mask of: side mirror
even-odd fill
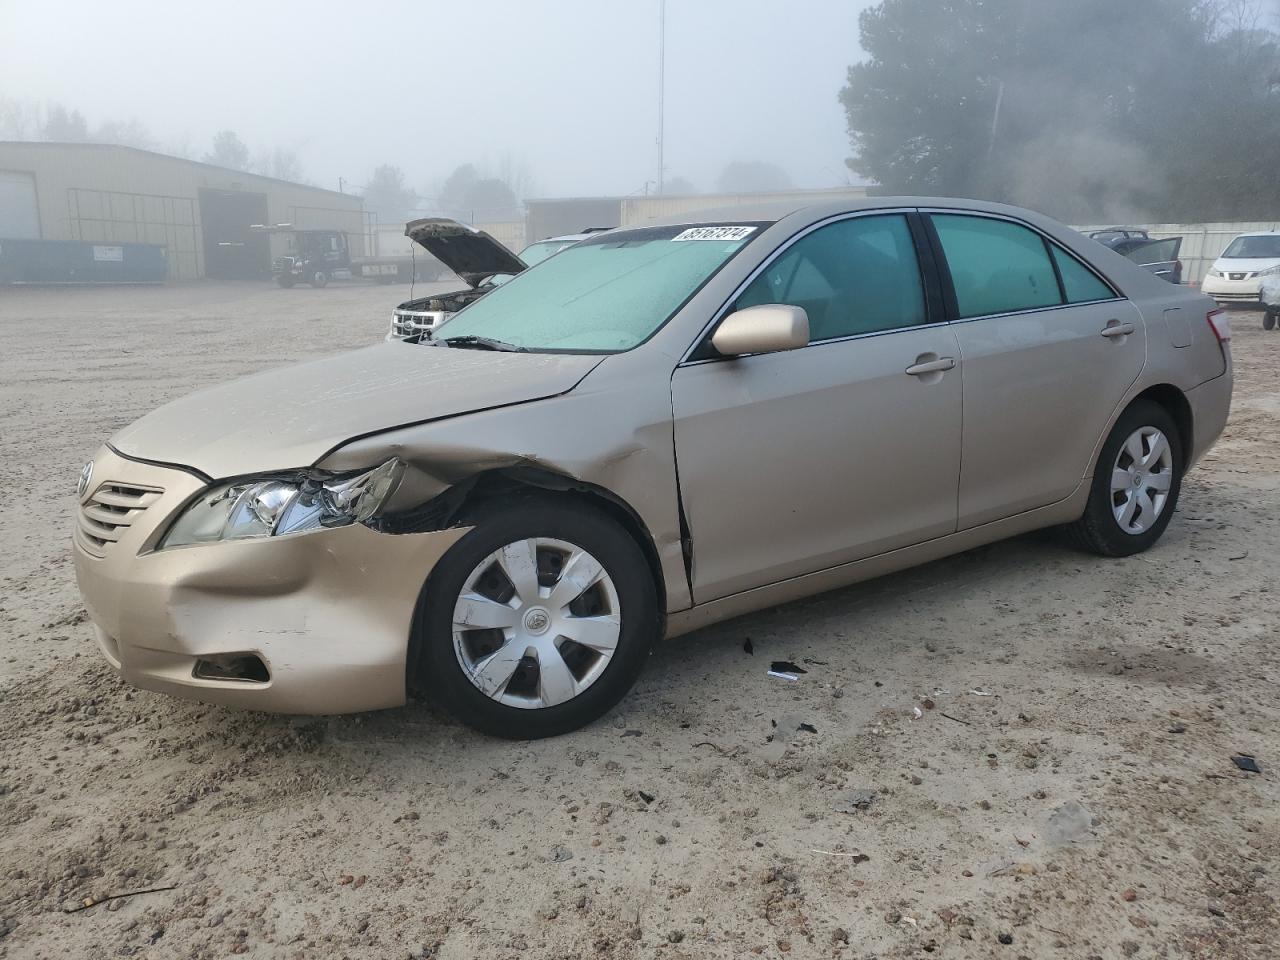
[[[712,344],[720,354],[727,356],[768,353],[795,349],[809,344],[809,324],[805,309],[796,306],[777,304],[763,304],[738,310],[724,317],[712,337]]]

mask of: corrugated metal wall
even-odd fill
[[[521,221],[512,221],[508,222],[478,223],[472,225],[477,229],[487,232],[506,247],[517,253],[525,246],[525,223]]]
[[[554,237],[575,234],[590,228],[613,228],[621,223],[621,197],[578,197],[578,198],[532,199],[526,201],[525,241],[529,243]]]
[[[126,193],[72,187],[67,189],[67,224],[72,240],[132,242],[165,245],[169,279],[194,279],[201,275],[199,252],[198,204],[192,198]]]
[[[198,197],[200,189],[260,193],[267,197],[269,222],[295,222],[304,227],[346,230],[351,236],[354,255],[363,253],[362,201],[359,197],[136,149],[111,145],[13,142],[0,142],[0,170],[34,176],[42,239],[55,240],[124,240],[166,244],[172,280],[202,278],[205,269]]]
[[[1127,227],[1145,229],[1152,238],[1164,239],[1176,236],[1183,237],[1179,257],[1184,264],[1183,283],[1199,284],[1212,264],[1223,252],[1234,237],[1242,233],[1280,230],[1280,221],[1261,221],[1256,222],[1223,222],[1180,224],[1175,223],[1123,224]],[[1074,228],[1085,233],[1105,228],[1114,224],[1105,224],[1094,226],[1080,226]]]

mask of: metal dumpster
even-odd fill
[[[95,243],[91,242],[0,238],[0,284],[36,284],[163,283],[167,278],[167,258],[165,245],[137,243]]]

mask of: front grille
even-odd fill
[[[146,509],[163,495],[163,489],[125,484],[108,481],[100,485],[89,499],[80,505],[78,516],[77,537],[82,548],[92,556],[101,557],[118,540]]]
[[[444,320],[446,315],[444,311],[423,311],[419,312],[395,311],[393,315],[392,328],[392,333],[394,337],[404,338],[421,334],[428,332]]]

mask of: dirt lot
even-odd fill
[[[0,955],[12,957],[745,957],[1266,957],[1280,954],[1280,697],[1280,588],[1270,587],[1280,558],[1280,334],[1263,334],[1257,314],[1236,312],[1237,399],[1226,437],[1185,485],[1180,511],[1160,545],[1145,557],[1106,562],[1070,551],[1049,534],[1031,536],[720,626],[659,648],[633,694],[606,720],[573,736],[525,745],[483,739],[421,704],[372,716],[286,719],[195,705],[125,688],[109,673],[88,636],[69,561],[72,491],[79,466],[110,433],[147,410],[198,385],[376,340],[404,289],[349,285],[322,290],[213,285],[151,289],[0,291]],[[809,670],[794,684],[765,676],[769,661],[787,658]],[[1262,775],[1238,772],[1230,756],[1255,754]],[[68,912],[116,893],[171,888]]]

